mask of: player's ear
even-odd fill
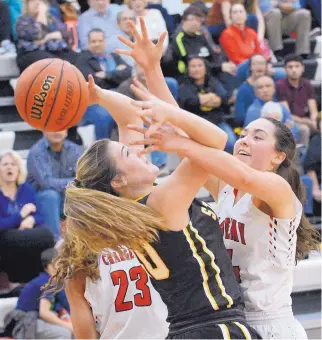
[[[115,176],[111,182],[111,185],[113,189],[117,192],[121,191],[126,187],[128,183],[127,178],[126,176],[122,174],[119,174]]]

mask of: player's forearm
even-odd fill
[[[76,339],[99,339],[99,335],[96,330],[95,327],[95,323],[93,317],[87,307],[83,309],[82,308],[77,310],[72,310],[71,315],[74,333],[74,335]]]
[[[149,91],[155,96],[168,103],[173,105],[178,106],[177,102],[176,101],[172,95],[170,90],[169,89],[165,79],[162,72],[160,64],[159,63],[156,67],[146,70],[145,71],[145,76]]]
[[[118,126],[126,126],[129,124],[136,124],[137,122],[136,108],[131,104],[132,99],[126,96],[114,91],[106,90],[100,90],[99,93],[99,97],[98,104],[103,107],[111,114],[113,118],[116,122]]]
[[[319,190],[320,188],[320,187],[317,176],[316,172],[312,170],[308,170],[310,171],[307,171],[307,175],[312,179],[313,189],[314,190]]]
[[[169,104],[168,108],[171,112],[171,116],[170,120],[172,124],[182,130],[193,140],[203,145],[213,148],[220,149],[224,149],[227,141],[227,134],[215,125],[200,117],[187,111],[181,109],[177,107],[171,106]]]

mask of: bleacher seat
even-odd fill
[[[6,80],[19,77],[20,73],[16,63],[16,54],[12,55],[4,54],[5,55],[0,55],[0,80]]]
[[[0,150],[9,149],[13,149],[15,140],[15,132],[11,131],[4,131],[0,132]]]
[[[0,301],[0,331],[2,331],[4,327],[4,319],[6,315],[14,309],[15,309],[18,299],[19,298],[14,297],[12,298],[1,298]]]
[[[79,126],[77,129],[78,134],[81,136],[83,143],[84,148],[88,148],[95,140],[95,129],[94,125],[90,124],[91,125]]]

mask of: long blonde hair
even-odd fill
[[[57,270],[54,278],[59,285],[79,270],[84,270],[87,276],[94,280],[98,279],[97,263],[94,259],[105,247],[119,251],[118,246],[122,245],[137,251],[144,252],[144,245],[158,240],[158,229],[165,229],[163,219],[155,211],[144,205],[129,199],[118,197],[112,186],[111,182],[117,173],[115,162],[110,156],[108,150],[110,140],[104,139],[96,142],[82,155],[77,164],[76,180],[69,183],[66,191],[65,208],[65,213],[67,220],[64,243],[58,257],[56,264]]]

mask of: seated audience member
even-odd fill
[[[8,6],[5,2],[1,1],[0,2],[0,21],[1,25],[0,36],[0,54],[15,53],[16,51],[15,46],[11,41],[11,27],[10,14]]]
[[[21,72],[30,65],[39,60],[47,58],[60,58],[68,61],[73,64],[75,64],[77,54],[73,51],[71,49],[68,43],[69,34],[66,25],[61,22],[56,18],[50,15],[48,11],[48,4],[43,0],[27,0],[25,6],[26,6],[25,13],[18,19],[16,29],[18,38],[17,51],[17,63]]]
[[[151,160],[153,164],[157,166],[160,170],[159,177],[165,176],[169,174],[169,170],[167,166],[168,160],[167,154],[163,152],[157,151],[153,151],[151,154]],[[135,100],[140,99],[135,96],[130,87],[133,82],[133,78],[130,78],[122,83],[117,89],[117,92],[121,93]],[[166,81],[170,91],[175,99],[177,100],[178,96],[178,87],[179,87],[177,82],[174,78],[170,78],[166,77]],[[136,64],[133,69],[133,77],[136,77],[140,82],[146,86],[145,74],[144,73],[140,66]]]
[[[318,123],[319,133],[313,136],[311,140],[305,156],[304,163],[303,161],[304,170],[308,176],[312,179],[313,185],[313,196],[314,200],[313,211],[314,216],[321,216],[321,201],[322,197],[321,186],[321,114],[318,119]]]
[[[138,21],[138,17],[143,17],[147,28],[149,39],[155,42],[158,41],[159,37],[162,32],[167,31],[166,23],[161,13],[158,9],[147,9],[148,0],[125,0],[125,4],[131,9],[135,12],[137,20],[137,29],[140,30],[140,25]],[[169,38],[167,35],[163,45],[165,51],[167,47],[169,42]]]
[[[307,56],[310,52],[310,42],[309,35],[311,28],[311,12],[300,7],[299,0],[283,0],[277,1],[259,0],[259,4],[264,17],[269,44],[271,48],[278,60],[283,60],[283,36],[286,35],[290,36],[292,32],[296,32],[296,54]]]
[[[156,9],[160,11],[162,15],[164,20],[165,20],[166,26],[169,36],[173,33],[175,29],[175,25],[173,17],[169,14],[167,9],[162,5],[162,0],[149,0],[146,8],[149,9]]]
[[[124,9],[117,13],[117,23],[119,27],[120,31],[120,35],[129,40],[134,42],[134,38],[128,24],[130,21],[135,22],[136,20],[135,11],[127,9]],[[124,44],[119,40],[117,35],[113,35],[108,39],[107,48],[107,53],[113,53],[117,49],[129,50],[129,47]],[[122,55],[122,58],[129,66],[134,67],[134,60],[131,56]]]
[[[187,62],[190,55],[198,56],[208,60],[211,71],[223,84],[229,95],[230,96],[235,88],[239,85],[234,76],[236,72],[236,65],[230,62],[223,62],[222,57],[215,52],[204,35],[200,34],[204,16],[203,12],[197,7],[193,6],[189,6],[183,13],[182,22],[182,30],[174,36],[166,54],[164,57],[164,67],[175,65],[176,69],[174,71],[176,75],[176,78],[181,78],[185,75]]]
[[[246,81],[239,87],[235,104],[235,120],[237,124],[243,125],[247,110],[256,99],[254,88],[255,83],[258,78],[264,75],[268,75],[268,68],[266,59],[260,54],[254,54],[249,60],[249,65],[250,75]]]
[[[315,99],[315,92],[310,80],[303,78],[304,68],[303,60],[300,56],[290,55],[285,60],[285,67],[287,75],[287,78],[276,83],[277,95],[279,101],[287,107],[288,107],[292,114],[294,120],[298,125],[303,137],[302,143],[307,146],[308,145],[311,132],[315,131],[317,127],[316,124],[317,115],[318,115],[317,103]]]
[[[239,3],[243,4],[246,8],[247,14],[247,19],[246,24],[250,29],[251,27],[254,31],[258,31],[259,38],[262,40],[264,38],[265,30],[264,21],[259,8],[257,0],[246,1],[240,0],[213,0],[213,4],[209,12],[207,20],[208,29],[213,36],[215,40],[219,39],[222,32],[232,24],[230,15],[231,7],[234,3]]]
[[[52,233],[44,225],[44,220],[39,210],[39,207],[36,202],[36,193],[34,189],[30,184],[25,182],[26,177],[26,173],[22,158],[14,151],[2,151],[0,155],[0,272],[6,272],[10,282],[27,282],[37,276],[41,270],[40,254],[45,249],[54,245],[54,239]]]
[[[33,184],[37,191],[37,196],[40,206],[40,210],[44,217],[46,225],[48,225],[54,234],[55,238],[59,240],[60,234],[60,217],[64,210],[62,210],[64,198],[65,189],[67,185],[75,176],[76,164],[83,151],[82,147],[66,139],[67,135],[67,130],[59,132],[44,132],[44,136],[35,144],[34,144],[30,150],[27,161],[28,175],[27,179],[29,183]]]
[[[274,81],[271,77],[267,76],[261,76],[255,81],[254,86],[256,98],[252,105],[247,110],[245,119],[244,124],[244,128],[251,122],[259,118],[261,114],[261,110],[265,103],[269,102],[274,101],[275,87]],[[281,107],[283,115],[282,122],[284,123],[287,121],[292,120],[291,114],[287,108],[283,105],[279,104]]]
[[[114,35],[118,35],[120,32],[119,28],[117,24],[117,16],[118,12],[123,8],[116,4],[110,4],[110,0],[90,0],[89,3],[90,7],[88,10],[81,14],[78,20],[78,28],[77,26],[79,40],[81,49],[83,50],[87,49],[88,45],[88,35],[91,30],[95,28],[98,28],[104,31],[105,38],[108,42],[109,38]]]
[[[188,74],[185,80],[180,86],[179,93],[179,103],[182,108],[206,119],[219,127],[228,134],[228,140],[226,146],[226,151],[232,152],[236,141],[236,137],[232,129],[224,120],[224,106],[228,101],[227,93],[218,80],[212,76],[210,72],[207,72],[206,62],[203,58],[197,57],[191,57],[188,62]]]
[[[122,57],[115,53],[106,53],[106,41],[104,33],[101,29],[92,29],[88,35],[88,49],[81,52],[77,59],[76,65],[87,80],[90,74],[93,75],[96,84],[104,89],[112,89],[117,87],[125,80],[131,77],[131,68],[122,58]]]
[[[102,88],[107,89],[113,89],[117,87],[125,80],[131,77],[131,68],[117,53],[106,53],[106,42],[103,31],[99,29],[94,29],[89,33],[88,40],[88,50],[82,51],[79,57],[78,57],[76,65],[87,80],[90,73],[93,76],[96,84]],[[107,111],[106,109],[98,105],[91,105],[85,112],[82,122],[85,124],[89,123],[94,124],[95,128],[96,139],[109,138],[111,135],[113,129],[116,125],[111,115]]]
[[[45,250],[41,254],[41,261],[43,269],[39,276],[30,281],[21,291],[15,310],[6,317],[7,329],[9,324],[13,330],[11,336],[20,339],[72,339],[73,328],[71,323],[61,319],[59,316],[61,312],[70,310],[67,298],[64,290],[55,293],[43,291],[42,287],[47,284],[54,271],[53,259],[59,254],[55,248],[50,248]],[[18,323],[26,327],[15,327]]]
[[[237,4],[231,5],[231,26],[225,29],[221,35],[220,39],[220,43],[228,58],[231,61],[238,65],[244,61],[248,59],[254,54],[263,54],[258,35],[254,30],[246,26],[247,14],[245,8],[242,4]]]
[[[279,121],[283,121],[283,114],[282,105],[276,102],[275,102],[270,101],[265,103],[261,110],[260,116],[263,117],[271,118],[275,119]],[[300,138],[299,131],[298,129],[292,120],[289,120],[284,123],[291,129],[289,130],[291,130],[296,142],[298,142]]]

